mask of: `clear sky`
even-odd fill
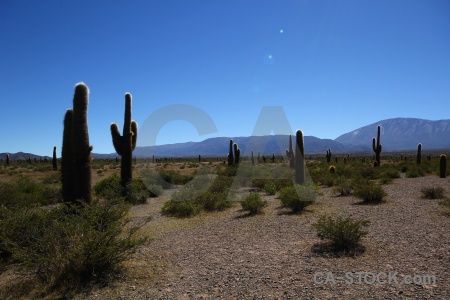
[[[27,152],[51,156],[53,146],[61,147],[64,112],[71,107],[75,84],[83,80],[90,89],[88,120],[90,142],[97,153],[114,153],[109,127],[114,120],[122,129],[124,108],[124,94],[129,91],[133,96],[133,117],[140,125],[156,110],[172,104],[187,104],[200,108],[212,118],[218,129],[215,133],[199,136],[194,127],[185,121],[173,121],[162,128],[157,139],[157,144],[198,141],[217,136],[250,136],[263,106],[283,106],[293,131],[299,128],[307,135],[333,139],[346,132],[384,119],[396,117],[412,117],[435,120],[450,119],[450,0],[402,0],[374,1],[228,0],[100,1],[0,0],[0,152]],[[141,139],[138,145],[146,145]]]

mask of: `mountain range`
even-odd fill
[[[412,118],[395,118],[384,120],[353,130],[334,139],[322,139],[312,136],[304,136],[305,150],[306,154],[325,153],[328,148],[337,153],[372,152],[372,138],[376,137],[378,124],[381,128],[381,142],[384,151],[415,150],[420,142],[423,150],[450,148],[450,119],[434,121]],[[133,151],[133,156],[140,157],[160,157],[205,156],[227,156],[230,137],[215,137],[199,142],[189,142],[154,146],[138,147]],[[250,155],[253,149],[255,155],[261,152],[261,155],[284,154],[289,144],[289,135],[271,135],[267,136],[232,137],[234,143],[239,145],[242,155]],[[33,159],[36,155],[20,152],[15,154],[10,154],[10,159],[25,159],[29,157]],[[116,157],[117,153],[105,154],[92,153],[94,158],[107,158]],[[5,157],[6,153],[0,153],[1,158]],[[293,136],[294,144],[296,138]]]

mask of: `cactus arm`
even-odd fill
[[[123,139],[121,135],[120,134],[118,126],[116,123],[112,123],[110,127],[111,131],[112,138],[114,147],[116,151],[119,155],[122,155],[123,153],[122,144],[123,146]]]
[[[135,149],[137,141],[138,130],[138,126],[137,122],[133,120],[131,123],[131,130],[132,134],[131,143],[131,150],[133,151]]]

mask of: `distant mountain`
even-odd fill
[[[373,137],[377,136],[377,125],[381,125],[381,143],[385,151],[405,150],[417,148],[418,143],[422,144],[423,149],[450,148],[450,120],[441,120],[435,121],[412,118],[394,118],[381,121],[365,126],[342,135],[334,140],[346,146],[366,146],[371,147]]]
[[[10,157],[10,160],[26,160],[30,157],[33,161],[35,159],[33,158],[40,159],[38,158],[46,159],[44,158],[50,159],[50,157],[46,156],[41,156],[29,153],[19,152],[15,153],[9,153]],[[8,153],[0,153],[0,159],[1,159],[5,160]]]
[[[153,155],[160,157],[199,156],[197,155],[208,156],[227,156],[229,148],[229,137],[218,137],[216,138],[210,138],[200,142],[195,142],[181,143],[166,145],[142,147],[137,147],[132,154],[138,157],[150,157]],[[289,147],[289,135],[271,135],[269,136],[261,136],[239,137],[232,138],[234,143],[238,144],[241,151],[242,155],[250,155],[253,149],[255,155],[259,153],[267,155],[275,154],[276,155],[285,154],[285,150]],[[311,136],[305,136],[305,152],[309,154],[318,153],[325,153],[327,149],[331,148],[336,152],[346,152],[371,151],[369,147],[359,146],[345,146],[340,143],[330,139],[321,139]],[[295,135],[293,138],[295,144]]]
[[[306,154],[325,153],[330,147],[334,153],[372,152],[372,139],[377,133],[377,125],[381,125],[381,142],[383,146],[383,151],[410,150],[417,149],[417,144],[422,143],[423,150],[434,149],[450,148],[450,120],[433,121],[413,118],[394,118],[380,121],[360,128],[340,136],[334,140],[328,139],[322,139],[312,136],[304,136]],[[219,156],[223,157],[227,155],[230,137],[217,137],[198,142],[191,142],[143,147],[136,147],[132,156],[141,157],[150,157],[154,155],[158,157],[207,156]],[[231,139],[240,146],[242,155],[250,155],[253,149],[255,155],[261,152],[261,155],[284,154],[289,144],[289,135],[271,135],[267,136],[235,137]],[[42,156],[21,152],[10,155],[10,159],[15,160],[19,159],[24,160],[30,157],[38,159]],[[92,153],[94,158],[111,158],[118,157],[117,153],[103,154]],[[0,158],[5,159],[7,153],[0,153]]]

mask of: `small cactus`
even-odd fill
[[[53,149],[52,162],[53,170],[56,171],[57,171],[57,160],[56,151],[56,147],[55,145]]]
[[[336,170],[336,167],[334,165],[330,165],[329,169],[329,173],[330,173],[334,174]]]
[[[138,127],[137,123],[133,120],[131,120],[132,106],[132,97],[130,93],[125,93],[125,110],[123,130],[122,137],[120,134],[117,124],[113,122],[110,127],[112,138],[113,144],[116,151],[121,157],[121,182],[123,187],[126,187],[127,183],[131,182],[132,176],[132,153],[136,146]]]
[[[252,166],[256,165],[255,164],[254,159],[254,155],[252,150],[251,155]]]
[[[10,155],[8,154],[6,154],[6,166],[9,166],[10,164]]]
[[[305,175],[304,164],[305,166],[304,157],[304,140],[303,133],[301,130],[297,130],[296,135],[296,139],[295,160],[295,182],[298,184],[303,184],[305,180]]]
[[[443,153],[440,157],[440,178],[446,178],[446,163],[447,161],[445,153],[444,155]]]
[[[417,158],[416,160],[417,164],[421,164],[421,159],[422,153],[421,148],[422,150],[422,146],[419,142],[417,152]]]
[[[289,138],[289,148],[290,149],[286,150],[286,155],[289,160],[289,164],[290,168],[294,168],[295,166],[295,158],[294,151],[292,145],[292,135],[290,135]]]
[[[382,146],[380,142],[380,125],[378,125],[377,128],[377,139],[373,138],[372,142],[373,150],[375,153],[375,159],[377,163],[376,166],[379,167],[380,165],[380,154],[382,150]]]
[[[328,163],[332,162],[331,161],[331,156],[332,154],[331,149],[328,149],[326,155],[327,164]]]

